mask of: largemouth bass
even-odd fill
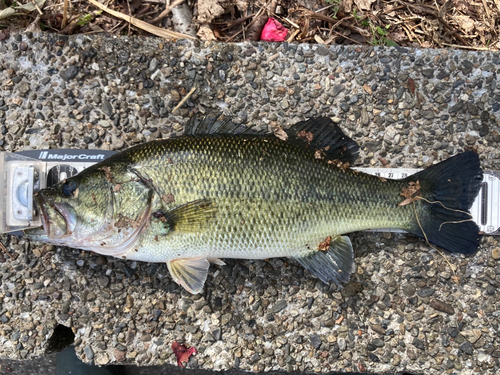
[[[328,118],[317,118],[298,123],[287,130],[280,129],[273,135],[249,134],[250,130],[228,123],[202,121],[190,126],[184,136],[145,143],[119,153],[56,185],[40,191],[35,197],[35,204],[42,216],[43,229],[31,229],[24,232],[29,238],[131,260],[166,263],[174,281],[192,293],[200,293],[207,277],[210,262],[222,264],[221,258],[262,259],[277,257],[292,257],[325,283],[333,282],[340,286],[348,281],[353,268],[353,249],[347,233],[369,229],[394,228],[405,230],[449,251],[469,254],[477,250],[480,239],[479,231],[468,212],[480,188],[482,173],[477,154],[465,152],[402,180],[389,180],[358,172],[347,167],[357,158],[359,146]]]

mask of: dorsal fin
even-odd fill
[[[329,117],[318,117],[297,123],[285,131],[288,136],[288,141],[295,142],[305,146],[315,152],[319,151],[321,157],[331,160],[339,160],[344,163],[347,162],[352,165],[358,157],[359,151],[359,145],[354,141],[343,133],[343,132]]]
[[[220,118],[223,113],[220,113],[213,117],[205,116],[201,118],[195,115],[186,126],[185,131],[185,135],[213,135],[220,134],[218,135],[227,134],[262,135],[268,133],[266,130],[256,130],[248,127],[243,124],[236,124],[228,119],[222,120]]]

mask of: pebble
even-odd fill
[[[496,260],[500,259],[500,248],[498,247],[491,249],[491,257]]]
[[[273,306],[272,311],[273,313],[277,313],[281,311],[287,306],[287,302],[284,300],[280,300]]]
[[[439,311],[441,311],[449,314],[452,315],[455,313],[454,309],[451,305],[440,300],[435,299],[431,301],[429,305],[433,308]]]
[[[60,72],[60,75],[63,80],[67,82],[75,78],[79,71],[79,70],[78,66],[71,66],[65,69]]]
[[[315,334],[310,337],[310,343],[313,348],[317,350],[319,349],[322,343],[322,342],[320,338],[317,334]]]
[[[88,345],[84,347],[83,351],[85,355],[87,360],[92,360],[94,357],[94,353],[90,346],[89,347]]]
[[[435,292],[435,289],[431,288],[426,288],[418,290],[417,294],[421,297],[423,298],[432,296]]]

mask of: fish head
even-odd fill
[[[94,239],[108,228],[113,219],[113,196],[110,182],[102,171],[95,169],[64,180],[57,184],[37,192],[34,197],[35,206],[40,215],[47,241],[69,246],[79,247],[89,240]],[[39,239],[39,231],[30,230],[24,231],[28,235]]]

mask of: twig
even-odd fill
[[[151,24],[154,24],[158,22],[170,13],[172,9],[173,8],[183,3],[186,0],[176,0],[171,4],[166,6],[166,9],[162,12],[156,17],[151,21]]]
[[[1,241],[0,243],[0,249],[8,255],[10,259],[11,258],[12,260],[12,255],[9,253]]]
[[[464,45],[449,44],[443,42],[442,44],[446,46],[449,46],[455,48],[461,48],[470,50],[487,51],[491,51],[491,49],[487,47],[479,47]]]
[[[130,36],[131,30],[131,19],[132,17],[130,7],[130,2],[127,0],[126,1],[128,9],[129,17],[130,17],[128,23],[128,32],[127,36]]]
[[[38,5],[36,4],[35,0],[31,0],[32,3],[40,15],[43,15],[43,13],[40,9]]]
[[[186,102],[189,98],[194,92],[196,89],[196,87],[193,87],[190,91],[178,104],[172,111],[172,113],[173,113]]]
[[[300,26],[296,24],[296,23],[292,21],[287,18],[283,18],[284,20],[294,27],[298,29],[300,29]]]
[[[133,25],[152,34],[168,39],[177,38],[183,38],[195,40],[198,39],[189,35],[183,34],[160,28],[152,25],[148,23],[122,13],[111,9],[95,0],[87,0],[92,4],[101,9],[114,16],[123,20],[128,21]]]
[[[266,3],[265,7],[260,7],[259,11],[256,14],[253,19],[247,26],[247,28],[249,27],[257,21],[259,17],[263,12],[265,8],[267,8],[269,4],[272,0],[270,0]],[[231,41],[232,40],[237,36],[243,32],[243,29],[236,33],[227,40],[226,39],[226,43]]]
[[[483,5],[486,13],[487,18],[490,19],[490,15],[489,10],[487,5],[486,0],[482,0]]]
[[[332,32],[339,36],[349,40],[355,44],[357,45],[361,43],[360,42],[350,38],[334,30],[332,30]]]
[[[300,31],[301,30],[297,29],[288,37],[287,42],[290,43],[294,40],[298,33],[299,35]]]
[[[69,2],[68,0],[64,0],[63,13],[63,17],[61,25],[61,29],[64,29],[66,26],[68,20],[67,20],[68,2]]]

